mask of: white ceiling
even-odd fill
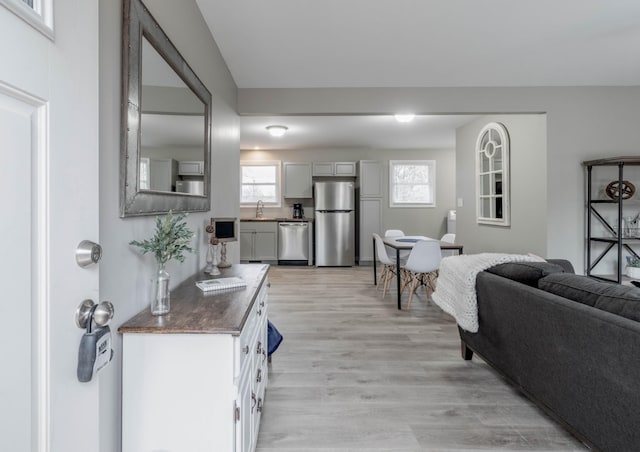
[[[417,116],[411,123],[399,123],[391,116],[305,116],[241,117],[241,149],[285,150],[304,149],[322,150],[340,148],[402,149],[453,149],[455,145],[455,128],[471,121],[477,117],[472,115],[447,115],[431,116]],[[265,129],[269,125],[284,125],[288,127],[287,133],[282,137],[270,137]]]
[[[308,0],[196,0],[239,89],[240,88],[380,87],[443,87],[640,85],[640,0],[325,0],[312,2]],[[278,148],[363,147],[437,147],[451,145],[455,127],[465,118],[453,117],[424,119],[408,125],[388,124],[383,117],[348,118],[300,117],[265,121],[288,125],[291,133],[279,142]],[[241,118],[241,145],[243,149],[255,147],[273,148],[274,141],[258,134],[264,131],[265,118],[245,118]]]
[[[348,87],[415,87],[637,85],[640,81],[640,0],[394,0],[196,0],[239,88]]]

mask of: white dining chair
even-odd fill
[[[375,243],[377,259],[383,265],[381,273],[378,279],[378,290],[382,284],[383,290],[383,297],[385,297],[391,280],[396,276],[396,263],[394,259],[390,258],[381,237],[375,233],[373,235]]]
[[[394,229],[389,229],[385,231],[385,237],[396,237],[403,236],[405,235],[403,231],[402,230]]]
[[[410,254],[406,264],[402,267],[402,276],[403,282],[401,292],[407,287],[409,288],[409,295],[407,308],[410,308],[413,295],[420,286],[425,286],[428,301],[435,288],[438,271],[442,257],[439,241],[433,240],[425,240],[416,242]]]
[[[396,229],[389,229],[385,231],[385,238],[403,237],[406,234],[402,230]],[[411,251],[404,250],[400,250],[399,254],[401,263],[406,261]],[[391,252],[395,254],[395,250],[391,249],[392,248],[387,248],[388,252]]]
[[[445,233],[440,240],[440,241],[450,243],[455,243],[456,234],[452,233]],[[446,257],[455,255],[457,251],[453,250],[443,250],[442,253],[442,257]]]
[[[455,243],[456,234],[452,233],[445,233],[440,240],[441,241],[451,243]]]

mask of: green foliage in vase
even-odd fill
[[[175,259],[183,263],[185,258],[183,252],[193,252],[193,250],[189,245],[191,240],[195,233],[187,227],[185,219],[186,214],[181,214],[174,217],[170,210],[167,215],[163,217],[157,217],[156,222],[156,233],[151,239],[140,241],[134,240],[128,243],[141,248],[143,254],[150,253],[154,254],[158,263],[164,264],[171,259]]]

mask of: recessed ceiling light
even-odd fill
[[[408,113],[406,114],[395,114],[394,116],[397,121],[403,123],[410,122],[414,119],[415,115],[415,114]]]
[[[276,137],[280,137],[284,135],[288,129],[286,126],[278,125],[271,125],[266,127],[266,128],[270,135]]]

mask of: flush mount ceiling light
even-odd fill
[[[266,127],[266,128],[270,135],[276,137],[280,137],[284,135],[288,129],[286,126],[278,125],[271,125]]]
[[[405,114],[395,114],[394,116],[397,121],[403,123],[411,122],[414,118],[416,114],[407,113]]]

